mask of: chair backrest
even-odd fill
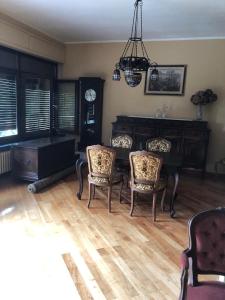
[[[133,140],[132,137],[126,134],[121,134],[116,136],[115,136],[111,138],[111,146],[117,148],[122,148],[131,149],[133,144]]]
[[[202,212],[192,217],[192,218],[189,222],[189,247],[191,254],[192,260],[193,260],[192,264],[193,282],[196,283],[197,281],[197,274],[214,274],[225,275],[225,208],[219,208],[215,209]]]
[[[144,151],[137,151],[135,152],[131,152],[129,156],[131,169],[131,183],[142,183],[146,184],[151,183],[155,183],[159,180],[160,176],[160,172],[162,164],[162,159],[160,156],[150,152]]]
[[[91,146],[87,146],[86,150],[88,162],[89,174],[92,176],[111,178],[112,178],[113,168],[115,160],[116,153],[113,149],[99,145],[95,145]]]
[[[150,139],[146,141],[146,149],[147,151],[164,152],[170,152],[171,148],[171,142],[163,138],[153,138],[155,139]]]

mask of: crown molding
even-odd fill
[[[149,39],[143,39],[144,42],[150,42],[167,41],[189,41],[194,40],[192,41],[203,40],[225,40],[225,36],[217,36],[211,37],[213,36],[210,36],[206,37],[196,37],[178,38],[167,38]],[[97,41],[78,41],[64,42],[65,45],[76,44],[96,44],[119,43],[123,43],[128,41],[126,40],[104,40],[100,41],[96,40]]]

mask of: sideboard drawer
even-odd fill
[[[156,135],[156,129],[153,127],[136,127],[134,130],[134,134],[143,135],[151,137],[155,137]]]
[[[171,136],[172,137],[176,136],[178,137],[182,136],[182,128],[160,128],[159,133],[160,131],[160,136],[163,137],[167,137]]]
[[[200,139],[208,139],[209,131],[210,130],[201,130],[200,128],[200,130],[196,128],[185,128],[184,131],[183,135],[185,138]]]
[[[133,131],[131,126],[130,125],[122,124],[113,124],[113,131],[120,133],[125,133],[132,134],[132,130]]]

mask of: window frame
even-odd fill
[[[58,63],[42,58],[37,57],[33,55],[28,54],[15,50],[2,46],[0,46],[0,51],[1,49],[5,52],[14,53],[16,57],[16,66],[13,68],[8,68],[4,66],[0,66],[0,71],[3,73],[12,75],[13,73],[16,77],[17,91],[17,128],[18,132],[17,135],[10,136],[6,137],[0,137],[0,146],[2,146],[30,139],[33,139],[43,137],[51,136],[53,132],[54,128],[53,120],[54,108],[54,99],[55,81],[57,80],[58,68]],[[32,134],[26,134],[25,127],[25,100],[23,96],[24,91],[23,90],[23,86],[22,82],[23,80],[23,76],[46,79],[50,80],[50,131],[43,133],[42,131],[38,134],[30,133]],[[38,63],[39,62],[49,64],[49,69],[53,68],[52,69],[52,74],[49,73],[49,77],[47,74],[41,74],[35,73],[35,69],[31,72],[22,71],[21,64],[22,58],[28,58],[32,59]]]

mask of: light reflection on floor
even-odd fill
[[[10,206],[12,207],[7,207],[9,208],[4,209],[0,212],[0,216],[5,216],[11,213],[15,208],[14,206]]]

